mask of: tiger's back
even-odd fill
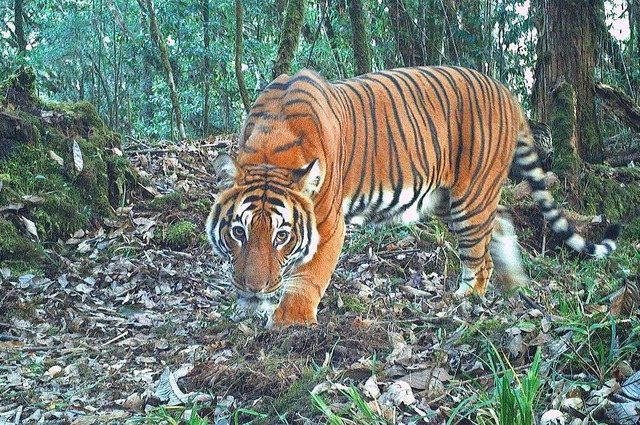
[[[519,104],[502,84],[475,71],[453,67],[421,67],[378,72],[331,84],[314,72],[305,70],[293,76],[280,76],[265,89],[251,110],[241,133],[240,150],[237,161],[221,160],[221,169],[229,171],[238,196],[229,204],[228,225],[237,215],[247,239],[229,243],[233,258],[241,258],[251,252],[254,239],[272,240],[280,227],[292,220],[312,224],[318,235],[317,246],[293,267],[286,266],[286,258],[297,258],[293,248],[272,242],[274,258],[279,258],[283,295],[269,324],[307,323],[316,321],[317,306],[329,282],[344,240],[345,220],[356,223],[396,220],[409,223],[431,215],[449,221],[458,238],[462,272],[458,294],[484,293],[494,268],[493,254],[498,276],[509,286],[518,286],[526,282],[510,221],[499,208],[501,188],[513,164],[525,177],[553,230],[561,234],[573,249],[597,256],[607,256],[615,247],[616,229],[612,229],[599,246],[586,241],[562,217],[542,183],[543,176],[529,127]],[[214,247],[223,235],[218,224],[222,205],[213,205],[219,212],[208,223],[208,233]],[[313,204],[312,212],[304,212],[287,201],[297,197],[302,192]],[[289,181],[275,186],[276,178],[269,178],[269,173],[283,170],[289,173]],[[247,177],[248,171],[256,167],[262,170],[264,177],[259,185]],[[269,209],[271,215],[258,227],[253,211]],[[274,265],[254,265],[252,270],[266,268],[257,275],[274,276]],[[275,285],[252,285],[253,294],[270,291]],[[291,241],[298,236],[285,226]],[[265,200],[279,198],[269,207]],[[265,242],[260,249],[270,250]]]

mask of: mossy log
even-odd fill
[[[0,266],[9,266],[39,262],[43,251],[37,242],[51,247],[59,240],[66,240],[75,230],[95,228],[101,219],[112,214],[113,208],[121,204],[129,186],[135,184],[136,178],[127,159],[121,156],[121,137],[109,130],[90,103],[61,104],[43,102],[35,96],[35,85],[32,71],[22,70],[1,83],[0,114],[0,231],[5,237],[0,245]],[[73,145],[78,145],[83,161],[82,169],[74,165]],[[25,219],[34,223],[38,236],[24,227]],[[40,247],[29,252],[26,248],[36,246]],[[38,202],[27,202],[34,199]]]

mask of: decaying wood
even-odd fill
[[[602,100],[602,104],[605,109],[613,114],[626,125],[636,132],[640,132],[640,108],[633,100],[633,99],[620,90],[608,85],[600,83],[595,83],[595,90],[598,97]]]
[[[616,167],[621,166],[625,166],[631,163],[631,162],[640,163],[640,150],[633,150],[631,151],[626,151],[609,155],[607,155],[606,161],[612,166]]]

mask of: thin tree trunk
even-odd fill
[[[350,0],[348,3],[348,9],[352,32],[352,37],[354,56],[354,65],[356,74],[358,75],[367,73],[371,71],[371,58],[369,44],[367,41],[367,33],[364,18],[364,10],[362,0]]]
[[[281,34],[277,56],[272,71],[272,77],[275,78],[281,74],[290,72],[295,51],[298,45],[304,19],[305,9],[305,0],[288,0],[283,25],[283,29]]]
[[[602,0],[579,0],[563,2],[552,0],[538,0],[539,12],[543,19],[543,28],[539,31],[538,60],[536,67],[536,79],[534,89],[534,103],[536,107],[536,120],[550,122],[552,117],[551,102],[552,88],[563,82],[569,83],[574,88],[577,101],[577,129],[576,142],[579,155],[583,160],[593,163],[601,162],[603,157],[603,144],[595,113],[594,71],[596,58],[597,31]]]
[[[402,58],[402,64],[405,66],[414,66],[423,64],[423,59],[417,46],[419,39],[413,19],[406,10],[406,6],[403,0],[385,0],[388,9],[393,29],[395,40],[396,50],[398,50]]]
[[[235,0],[235,15],[236,19],[235,40],[235,72],[241,97],[245,111],[249,112],[250,106],[250,102],[244,79],[242,72],[243,39],[243,9],[241,0]]]
[[[15,27],[14,32],[16,40],[16,44],[18,49],[18,54],[21,55],[26,51],[27,41],[25,36],[24,19],[24,0],[14,0],[14,23]]]
[[[320,0],[319,5],[323,19],[323,24],[326,36],[331,49],[332,53],[338,73],[338,77],[341,79],[345,77],[346,73],[343,63],[340,59],[339,53],[339,49],[336,43],[336,36],[334,28],[332,24],[330,14],[331,0]]]
[[[119,90],[120,80],[118,54],[118,38],[116,35],[116,24],[114,19],[113,23],[112,32],[113,60],[113,100],[112,117],[111,121],[113,126],[113,128],[117,128],[119,124],[119,111],[120,95]]]
[[[204,55],[203,65],[204,77],[204,91],[203,96],[204,100],[203,111],[203,118],[202,125],[203,137],[207,137],[209,134],[209,125],[210,103],[209,105],[210,91],[211,61],[210,52],[210,23],[209,0],[202,0],[201,8],[203,20]]]
[[[149,15],[150,30],[152,38],[157,45],[160,51],[161,61],[165,71],[170,93],[170,97],[174,113],[180,139],[182,140],[186,139],[186,134],[185,130],[175,82],[171,65],[169,59],[168,49],[157,22],[156,16],[154,8],[153,0],[146,0],[147,11]]]

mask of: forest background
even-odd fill
[[[216,420],[251,419],[339,423],[336,412],[356,423],[401,423],[428,417],[451,422],[495,423],[493,416],[513,418],[518,407],[524,424],[558,408],[570,419],[636,423],[640,397],[636,387],[635,401],[619,401],[630,379],[639,374],[640,178],[640,0],[484,0],[193,0],[3,0],[0,8],[0,256],[0,373],[0,416],[8,417],[87,419],[95,415],[161,416],[155,423],[166,421],[153,388],[162,387],[164,372],[189,362],[192,368],[190,389],[211,392],[216,398],[185,405],[176,418],[202,408],[201,415]],[[548,185],[582,231],[598,239],[607,220],[624,223],[618,251],[606,262],[584,261],[548,244],[546,226],[517,186],[505,189],[503,200],[511,208],[532,283],[531,298],[514,306],[494,293],[487,304],[448,298],[458,272],[453,239],[442,224],[429,223],[385,229],[352,229],[316,327],[277,334],[263,331],[262,324],[232,315],[233,296],[226,286],[228,266],[212,256],[201,229],[217,187],[209,165],[220,150],[235,150],[235,134],[253,100],[275,75],[309,67],[331,80],[394,67],[443,64],[475,68],[505,83],[523,103],[533,125],[545,166],[559,177]],[[407,378],[418,401],[385,404],[382,397]]]
[[[635,0],[560,2],[541,1],[369,0],[348,2],[334,0],[289,2],[291,17],[302,19],[292,33],[284,34],[287,1],[159,1],[101,0],[81,1],[7,0],[0,11],[5,27],[0,33],[0,74],[7,75],[22,63],[32,65],[37,72],[38,94],[45,99],[70,102],[88,99],[94,105],[109,127],[132,137],[174,139],[186,136],[193,138],[237,131],[243,117],[244,107],[239,84],[245,86],[250,103],[279,70],[290,72],[305,67],[314,68],[329,80],[347,78],[363,72],[405,66],[445,64],[467,66],[486,73],[503,82],[515,92],[535,120],[548,121],[539,104],[548,93],[541,94],[532,85],[551,87],[558,75],[545,75],[541,64],[554,46],[547,43],[551,30],[544,31],[544,16],[562,15],[574,23],[563,31],[577,30],[591,57],[584,64],[594,80],[619,87],[632,99],[638,100],[640,72],[640,7]],[[278,50],[282,37],[291,38],[295,52],[283,69]],[[236,72],[237,35],[243,48]],[[177,108],[186,133],[181,135],[176,118]],[[618,135],[621,130],[607,127],[606,136]],[[604,126],[603,113],[598,113],[599,123]],[[240,18],[242,33],[235,33]],[[351,25],[360,18],[364,25]],[[169,65],[164,65],[163,50]],[[177,97],[172,105],[172,90]]]

